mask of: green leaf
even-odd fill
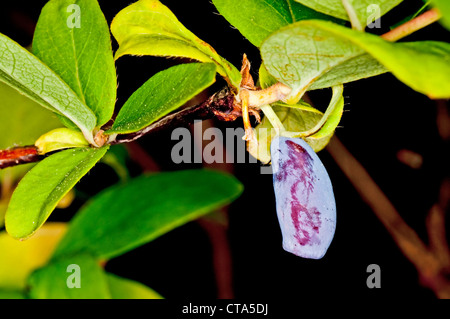
[[[382,16],[393,8],[400,4],[404,0],[347,0],[348,4],[354,9],[357,19],[363,27],[372,22],[371,15],[375,14],[375,9],[378,5],[380,17]],[[298,2],[320,12],[345,20],[349,20],[349,17],[342,0],[295,0]]]
[[[315,81],[328,74],[328,79],[325,79],[323,83],[329,84],[347,79],[355,74],[355,66],[351,64],[347,70],[349,61],[355,61],[364,56],[365,52],[361,49],[353,44],[349,41],[345,41],[332,35],[322,30],[310,23],[317,20],[309,20],[296,23],[283,28],[275,32],[265,40],[261,48],[261,52],[264,64],[270,74],[276,78],[276,80],[290,86],[292,90],[290,97],[288,99],[288,104],[292,104],[296,103]],[[332,70],[340,65],[341,67],[336,73]],[[335,79],[330,83],[330,77]],[[318,89],[324,85],[318,85]]]
[[[98,4],[97,0],[51,0],[43,8],[36,26],[33,42],[33,53],[46,64],[68,84],[84,104],[91,108],[97,118],[97,126],[101,126],[111,119],[114,109],[117,83],[108,25]],[[79,9],[79,28],[76,24],[77,20],[76,15]]]
[[[213,3],[221,15],[222,15],[235,27],[254,45],[259,47],[264,39],[268,37],[273,32],[287,25],[301,20],[310,19],[320,19],[338,21],[338,20],[311,9],[293,0],[213,0]]]
[[[384,73],[389,72],[387,68],[369,54],[362,54],[348,60],[335,66],[329,71],[322,75],[308,87],[308,90],[312,90],[326,88],[362,79],[379,75]]]
[[[6,215],[6,228],[9,234],[16,238],[25,238],[33,234],[47,219],[58,203],[75,185],[101,158],[107,151],[108,147],[104,147],[99,149],[93,148],[81,148],[65,150],[52,155],[48,157],[36,165],[33,169],[28,172],[18,185],[11,198]]]
[[[57,118],[54,113],[44,109],[39,105],[16,90],[4,83],[0,82],[0,149],[5,149],[20,145],[33,145],[38,138],[43,134],[48,131],[61,126],[60,122]],[[0,170],[0,181],[4,178],[9,178],[13,182],[26,173],[30,168],[30,164],[27,164]]]
[[[109,259],[122,254],[154,239],[166,233],[175,228],[226,205],[239,196],[242,191],[242,186],[233,176],[218,172],[203,170],[188,170],[138,177],[125,184],[118,185],[107,189],[96,196],[71,221],[70,228],[56,250],[54,256],[69,255],[80,252],[87,252],[102,259]]]
[[[163,299],[160,295],[153,290],[146,286],[138,282],[121,277],[108,273],[106,273],[107,280],[112,299]]]
[[[68,128],[58,128],[44,134],[35,142],[35,146],[37,147],[40,154],[44,154],[58,150],[69,148],[82,147],[88,146],[88,144],[84,137],[79,131],[75,131]]]
[[[98,263],[97,260],[87,255],[78,255],[59,259],[34,272],[29,278],[28,283],[30,287],[30,297],[34,299],[110,299],[111,297],[109,290],[107,278],[105,273]],[[80,286],[79,288],[71,286],[76,283],[79,279]]]
[[[41,105],[58,114],[66,117],[79,127],[89,142],[94,145],[92,132],[96,125],[96,117],[92,111],[85,105],[81,102],[77,96],[65,82],[50,69],[32,54],[15,42],[2,34],[0,34],[0,81],[4,82]]]
[[[26,241],[19,241],[13,238],[4,231],[0,232],[0,264],[0,290],[21,290],[25,289],[28,276],[36,269],[45,265],[49,260],[57,244],[66,231],[66,223],[56,223],[52,222],[45,225],[36,232],[35,236]]]
[[[317,28],[321,28],[329,32],[346,40],[350,40],[370,54],[381,63],[401,81],[415,90],[428,96],[434,99],[445,98],[450,98],[450,43],[431,41],[409,42],[393,43],[385,40],[377,36],[326,23],[322,21],[313,21]]]
[[[216,68],[214,64],[210,63],[192,63],[188,64],[181,64],[160,72],[153,76],[136,91],[132,95],[122,107],[111,129],[106,132],[107,134],[118,133],[129,133],[141,130],[172,111],[178,108],[202,91],[214,83]]]
[[[120,11],[114,19],[111,25],[111,31],[119,44],[119,48],[115,55],[116,59],[124,55],[146,55],[172,57],[184,57],[204,62],[212,62],[216,64],[217,68],[217,72],[225,78],[231,86],[238,90],[241,79],[241,74],[235,67],[223,58],[207,43],[203,41],[183,26],[172,12],[159,1],[153,0],[140,0]]]
[[[449,30],[450,30],[450,2],[447,0],[432,0],[432,5],[438,9],[442,16],[440,20],[441,24]]]
[[[313,90],[327,88],[362,79],[382,74],[389,71],[384,66],[368,54],[362,54],[348,60],[335,66],[331,70],[327,71],[311,84],[306,90]],[[262,76],[268,79],[270,78],[269,82],[262,88],[265,88],[278,82],[273,76],[269,74],[263,63],[262,63],[259,71],[260,77]]]
[[[24,292],[20,291],[10,290],[4,290],[0,289],[0,300],[3,299],[27,299],[27,298]]]
[[[272,34],[262,45],[262,54],[266,68],[276,79],[292,87],[293,91],[287,102],[291,103],[297,101],[314,81],[337,66],[342,66],[350,60],[362,55],[365,51],[381,63],[400,80],[417,91],[425,94],[432,98],[450,98],[450,44],[441,42],[430,41],[407,43],[392,43],[374,35],[353,30],[329,22],[317,20],[309,20],[295,23]],[[345,70],[350,74],[351,69]]]

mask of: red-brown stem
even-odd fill
[[[197,221],[207,233],[211,243],[212,249],[212,257],[215,276],[217,289],[217,299],[230,299],[234,298],[231,279],[232,277],[232,272],[231,255],[226,227],[216,222],[210,221],[204,218],[202,218]]]
[[[437,21],[441,16],[438,10],[432,9],[422,14],[415,18],[397,27],[386,33],[381,36],[385,40],[394,42],[411,34]]]
[[[200,225],[208,235],[211,245],[212,256],[217,292],[217,298],[222,299],[230,299],[234,297],[232,282],[233,271],[232,270],[232,260],[227,229],[227,226],[215,221],[202,218],[198,220]],[[204,167],[212,169],[224,171],[229,173],[233,173],[233,165],[229,163],[225,160],[224,163],[203,163]],[[195,141],[196,151],[202,153],[204,148],[207,143],[202,138]],[[226,150],[221,139],[215,139],[207,144],[214,143],[216,148],[223,148],[223,153],[227,159]],[[205,130],[213,126],[214,124],[212,120],[207,120],[202,124],[202,129]],[[227,207],[223,207],[220,211],[228,220]]]
[[[0,169],[6,168],[12,166],[29,163],[36,162],[42,159],[44,156],[39,155],[36,146],[25,146],[23,147],[18,147],[6,150],[0,150]]]

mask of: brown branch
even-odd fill
[[[111,145],[130,142],[134,141],[147,134],[174,127],[191,124],[195,120],[199,119],[203,120],[212,118],[216,118],[223,121],[232,121],[243,115],[239,106],[235,102],[234,94],[226,87],[213,95],[201,104],[186,108],[166,116],[140,131],[133,133],[117,135],[115,139],[109,142]],[[38,154],[35,146],[25,146],[7,150],[0,151],[0,169],[12,166],[40,161],[45,157]],[[253,113],[257,111],[252,109]]]
[[[384,225],[395,241],[402,252],[415,266],[420,276],[422,284],[432,289],[438,297],[445,298],[450,298],[450,283],[445,275],[448,271],[448,264],[443,263],[422,241],[418,236],[414,230],[407,225],[390,201],[373,180],[364,168],[335,136],[328,145],[327,149],[333,158],[355,188],[365,202],[371,207],[375,214]],[[433,213],[428,224],[442,223],[443,219],[442,215]],[[435,240],[443,241],[442,233],[438,235],[439,239],[433,238],[433,245],[436,246]],[[439,249],[441,251],[445,248],[441,242]]]
[[[438,204],[434,204],[431,208],[427,217],[426,223],[429,241],[429,245],[430,249],[434,254],[441,262],[442,264],[450,266],[450,253],[446,238],[445,221],[445,211]]]
[[[199,218],[197,221],[206,232],[210,240],[212,248],[212,257],[215,276],[217,289],[217,299],[230,299],[234,298],[232,283],[232,268],[231,255],[227,232],[226,227],[216,222],[210,221],[205,218]]]
[[[228,207],[223,207],[214,214],[221,214],[225,221],[218,221],[208,215],[197,220],[199,224],[208,235],[211,245],[212,258],[217,292],[217,298],[222,299],[230,299],[234,298],[233,287],[233,275],[232,258],[228,235]],[[203,166],[211,169],[224,171],[233,174],[233,165],[225,160],[227,157],[227,151],[222,139],[215,139],[207,143],[205,140],[201,139],[194,142],[196,152],[203,153],[203,150],[206,145],[214,144],[215,149],[222,148],[225,158],[223,163],[204,163]],[[214,125],[212,120],[207,120],[202,124],[202,129],[206,130]]]
[[[234,102],[234,96],[227,87],[214,94],[203,103],[189,107],[168,115],[159,120],[147,127],[137,132],[128,134],[118,135],[115,140],[110,142],[110,144],[115,144],[131,142],[147,134],[174,127],[191,124],[194,120],[199,119],[203,120],[215,117],[220,120],[231,121],[241,116],[241,112]]]
[[[0,150],[0,169],[18,165],[36,162],[41,160],[44,156],[39,155],[36,146],[25,146],[23,147],[18,147],[6,150]]]
[[[364,201],[369,205],[380,220],[385,226],[406,256],[415,263],[425,266],[430,263],[430,258],[425,245],[416,234],[404,221],[389,200],[363,167],[335,136],[326,147],[330,154],[361,196]]]

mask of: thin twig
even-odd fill
[[[217,299],[230,299],[234,298],[232,283],[232,268],[231,255],[227,232],[226,227],[216,222],[210,221],[204,218],[197,219],[197,221],[203,229],[207,232],[212,248],[212,257],[217,289]]]
[[[422,14],[415,18],[397,27],[386,33],[381,36],[385,40],[394,42],[411,34],[439,20],[441,16],[440,12],[436,9],[432,9]]]
[[[434,253],[425,245],[412,228],[407,225],[390,201],[373,180],[364,168],[353,156],[338,139],[335,135],[328,145],[327,149],[333,158],[355,188],[362,198],[372,209],[377,217],[384,225],[395,241],[402,252],[415,266],[421,278],[422,284],[432,289],[438,297],[446,298],[450,297],[450,284],[444,275],[448,270],[448,265],[441,262]],[[432,224],[436,223],[436,219],[442,220],[441,216],[432,216]],[[438,241],[445,240],[440,233]],[[441,243],[440,249],[444,249],[442,245],[446,245],[445,243]],[[432,245],[436,246],[436,242]]]
[[[36,146],[24,146],[22,147],[18,147],[6,150],[0,150],[0,169],[18,165],[23,164],[31,163],[39,161],[44,157],[39,155]]]
[[[328,145],[327,149],[343,172],[348,178],[363,199],[371,208],[390,233],[406,256],[412,261],[419,264],[423,264],[423,268],[430,263],[430,257],[424,244],[417,235],[404,221],[389,200],[369,175],[364,168],[335,136]]]
[[[237,110],[234,101],[234,96],[227,87],[214,94],[204,102],[181,110],[177,112],[168,115],[139,131],[134,133],[117,135],[116,139],[110,142],[110,144],[128,143],[138,139],[147,134],[156,132],[165,129],[186,124],[191,124],[194,120],[199,119],[203,120],[215,117],[221,120],[234,120],[241,115],[240,110]]]

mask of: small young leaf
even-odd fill
[[[97,118],[97,127],[105,124],[113,114],[117,88],[115,67],[112,52],[109,28],[98,4],[97,0],[52,0],[47,3],[42,10],[35,30],[32,49],[34,54],[45,63],[67,83],[84,103],[92,109]]]
[[[139,0],[118,13],[111,25],[111,31],[119,44],[119,48],[115,55],[116,59],[124,55],[146,55],[171,57],[185,57],[204,62],[214,62],[217,66],[217,72],[225,78],[231,86],[238,90],[241,79],[241,74],[235,67],[223,58],[208,44],[200,39],[182,25],[171,11],[159,1],[155,0]]]
[[[108,283],[106,274],[95,259],[87,255],[77,255],[56,260],[36,271],[29,277],[28,282],[30,289],[30,297],[34,299],[110,299],[111,295],[109,291]]]
[[[67,148],[84,147],[88,146],[88,144],[84,137],[82,133],[66,128],[58,128],[60,129],[55,129],[42,135],[35,143],[35,145],[38,149],[39,154],[44,154],[58,150]]]
[[[130,133],[138,131],[142,129],[181,106],[196,95],[214,83],[215,79],[216,68],[214,64],[210,63],[190,63],[175,66],[160,72],[153,76],[136,91],[132,95],[122,107],[111,129],[106,132],[107,134],[118,133]]]
[[[75,185],[101,158],[107,151],[108,147],[104,147],[99,149],[93,148],[83,148],[71,149],[59,152],[50,156],[39,163],[31,170],[25,176],[18,185],[11,198],[5,219],[7,232],[15,238],[27,238],[40,228],[47,219],[58,203]]]
[[[50,69],[38,59],[17,43],[0,33],[0,81],[4,82],[43,106],[58,114],[66,117],[79,127],[89,142],[94,145],[92,132],[96,125],[97,118],[94,114],[87,106],[83,104],[69,86]]]
[[[14,289],[20,290],[25,288],[28,276],[36,269],[45,265],[50,258],[57,244],[66,231],[66,223],[48,223],[39,229],[33,237],[26,241],[17,241],[4,231],[0,232],[0,264],[0,290],[5,289],[7,290]]]
[[[213,0],[213,3],[221,15],[222,15],[235,27],[254,45],[259,47],[264,39],[268,37],[273,32],[284,26],[301,20],[312,19],[320,19],[338,21],[338,20],[314,10],[292,0]]]
[[[242,185],[232,176],[218,172],[203,170],[189,170],[166,173],[160,173],[136,178],[125,184],[117,185],[105,190],[91,200],[72,220],[67,233],[55,251],[54,257],[65,255],[70,255],[80,252],[87,252],[101,259],[109,259],[115,257],[146,243],[166,233],[175,228],[226,205],[239,196],[242,191]]]
[[[372,22],[370,18],[373,15],[379,12],[380,16],[378,18],[382,16],[393,8],[400,4],[404,0],[347,0],[348,4],[354,9],[357,19],[363,27]],[[350,20],[347,11],[344,6],[342,0],[295,0],[298,2],[320,12],[345,20]]]
[[[111,295],[111,299],[163,299],[160,295],[153,290],[146,286],[138,282],[121,277],[108,273],[106,273],[106,277]]]
[[[399,79],[416,90],[433,98],[450,98],[450,63],[448,63],[450,54],[450,44],[441,42],[430,41],[409,43],[391,43],[371,34],[356,31],[329,22],[317,20],[300,21],[273,33],[262,45],[262,54],[266,68],[277,80],[291,86],[293,90],[289,99],[290,103],[297,101],[315,80],[339,66],[341,71],[344,64],[347,63],[346,68],[352,66],[344,72],[350,73],[355,67],[347,62],[361,56],[366,52],[381,63]],[[432,78],[428,74],[433,74]]]

